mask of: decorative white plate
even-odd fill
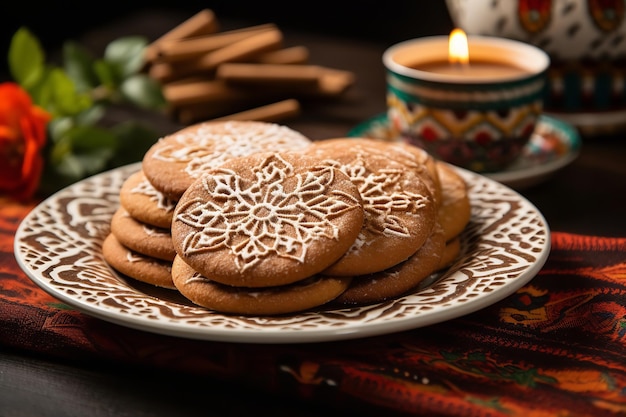
[[[524,149],[521,156],[511,165],[504,170],[499,172],[482,174],[488,177],[517,190],[521,190],[535,185],[544,181],[552,174],[574,161],[579,154],[582,143],[578,131],[571,125],[564,121],[543,114],[539,119],[534,132],[529,142]],[[351,137],[365,137],[384,140],[394,140],[388,128],[387,117],[384,113],[362,123],[355,127],[347,134]]]
[[[385,334],[418,328],[462,316],[490,305],[513,293],[533,278],[545,263],[550,250],[550,231],[544,218],[537,208],[513,190],[497,182],[465,170],[458,170],[468,183],[473,208],[471,220],[463,234],[461,254],[454,265],[423,288],[405,296],[379,304],[349,308],[328,307],[320,310],[275,317],[251,317],[221,314],[193,305],[175,291],[156,288],[122,276],[113,271],[103,259],[100,247],[109,230],[110,221],[119,204],[119,190],[125,179],[141,167],[138,163],[105,172],[72,185],[49,197],[29,213],[20,224],[16,233],[14,249],[17,261],[28,276],[39,286],[54,297],[87,314],[125,326],[151,332],[189,338],[219,341],[256,343],[300,343],[350,339]]]

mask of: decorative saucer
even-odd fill
[[[481,174],[487,177],[517,190],[528,188],[544,181],[552,174],[571,163],[577,158],[582,144],[580,136],[576,128],[568,123],[550,116],[542,115],[529,142],[524,149],[522,155],[513,164],[503,171]],[[348,132],[348,137],[364,137],[385,140],[394,140],[388,127],[386,114],[380,114],[356,126]]]

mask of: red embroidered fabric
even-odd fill
[[[20,270],[13,253],[13,236],[20,221],[33,206],[0,201],[0,346],[59,359],[128,363],[203,375],[226,381],[241,381],[258,389],[324,403],[337,408],[344,404],[378,408],[394,414],[434,416],[548,416],[561,415],[594,416],[625,415],[626,406],[626,238],[610,238],[553,232],[551,256],[538,275],[513,295],[480,311],[458,319],[401,333],[358,340],[302,345],[252,345],[188,340],[148,333],[116,325],[80,313],[43,292]]]

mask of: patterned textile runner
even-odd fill
[[[13,253],[14,234],[21,220],[35,204],[22,205],[0,198],[0,346],[61,360],[82,360],[123,363],[204,375],[211,378],[242,382],[276,394],[284,394],[336,407],[348,404],[382,409],[389,415],[404,414],[431,416],[605,416],[626,414],[626,238],[612,238],[553,232],[551,256],[538,275],[513,295],[476,313],[442,323],[400,333],[363,339],[315,344],[256,345],[190,340],[154,334],[124,327],[85,315],[48,295],[31,281],[18,266]]]

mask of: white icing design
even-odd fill
[[[184,255],[219,250],[226,248],[233,254],[238,268],[243,272],[269,256],[277,256],[304,262],[310,244],[321,239],[338,239],[338,226],[330,221],[346,212],[361,207],[357,199],[344,193],[328,189],[334,181],[335,170],[329,166],[322,166],[310,172],[295,174],[293,166],[278,155],[271,155],[251,170],[257,180],[248,186],[234,171],[223,169],[202,179],[205,196],[184,203],[180,208],[176,219],[192,227],[194,231],[185,237],[183,247]],[[284,180],[293,176],[298,181],[291,192],[284,189]]]
[[[401,169],[383,169],[377,172],[370,171],[366,166],[367,158],[358,152],[355,160],[347,164],[342,164],[336,161],[330,160],[326,163],[337,167],[348,176],[357,187],[362,198],[365,215],[364,224],[360,233],[349,252],[356,252],[372,241],[367,236],[376,235],[394,236],[401,238],[407,238],[411,236],[411,231],[401,218],[409,216],[417,216],[422,208],[428,204],[428,198],[423,195],[410,192],[400,185],[404,174]]]
[[[127,251],[126,256],[126,258],[129,263],[142,262],[144,259],[141,257],[135,254],[130,251]]]
[[[197,283],[202,283],[202,284],[211,282],[212,281],[205,277],[201,274],[197,272],[195,272],[185,280],[185,283],[188,284],[196,282]]]
[[[152,184],[146,179],[146,180],[141,181],[138,185],[131,189],[131,192],[134,193],[142,194],[149,197],[151,201],[156,202],[158,208],[167,212],[173,211],[177,202],[164,196],[161,192],[154,188]]]
[[[166,145],[155,151],[152,157],[159,160],[169,162],[186,162],[185,172],[192,178],[197,178],[208,169],[216,167],[235,157],[245,156],[264,151],[298,150],[310,146],[310,140],[299,133],[282,125],[262,123],[254,124],[242,124],[234,122],[227,122],[218,129],[211,125],[202,125],[196,130],[190,130],[173,135],[177,144]]]

